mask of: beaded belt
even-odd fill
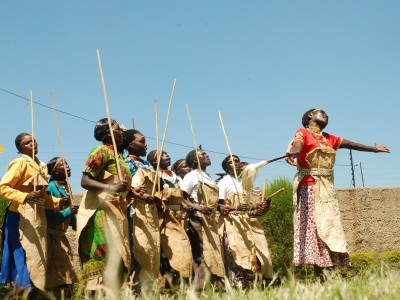
[[[313,168],[309,169],[300,169],[299,171],[300,175],[312,175],[329,176],[333,176],[334,172],[334,170],[332,169],[324,169],[316,168]]]
[[[61,236],[59,237],[65,236],[65,232],[64,231],[56,230],[51,228],[47,228],[47,233],[54,236]]]
[[[180,204],[167,204],[166,206],[169,210],[174,211],[180,211],[182,207]]]

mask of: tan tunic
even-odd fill
[[[340,217],[340,213],[339,206],[334,185],[333,167],[334,167],[336,151],[330,147],[322,146],[313,150],[307,155],[306,159],[311,169],[299,169],[299,172],[296,174],[293,186],[293,195],[294,205],[297,206],[297,191],[299,183],[305,175],[311,175],[315,181],[314,187],[315,205],[315,213],[314,217],[316,224],[319,237],[325,242],[332,252],[347,253],[347,244]]]
[[[189,239],[179,219],[182,212],[182,200],[183,196],[181,190],[177,188],[167,188],[162,191],[161,198],[166,203],[168,210],[164,213],[160,213],[160,235],[161,247],[164,253],[167,257],[172,268],[180,273],[181,277],[190,278],[192,271],[192,252]]]
[[[198,200],[200,205],[205,205],[212,206],[215,208],[211,214],[207,215],[203,214],[202,221],[203,250],[203,258],[206,265],[210,270],[212,274],[216,275],[220,277],[224,277],[224,267],[222,255],[222,250],[221,241],[219,237],[216,210],[218,203],[218,187],[214,185],[210,185],[206,183],[198,182]]]
[[[133,236],[134,242],[133,251],[135,260],[139,263],[141,268],[140,273],[140,279],[142,282],[155,280],[158,278],[160,267],[160,236],[158,211],[156,206],[138,198],[134,198],[133,204],[135,209],[135,213],[133,218]],[[139,168],[132,178],[132,188],[146,184],[146,193],[152,194],[153,185],[156,175],[154,171]]]
[[[236,264],[245,269],[255,271],[256,263],[256,251],[254,237],[250,223],[250,218],[246,212],[232,212],[227,215],[220,215],[219,220],[219,234],[222,240],[224,230],[225,230],[229,245],[229,247]],[[225,204],[231,206],[236,206],[246,201],[242,194],[238,194],[230,193],[225,200]]]

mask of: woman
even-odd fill
[[[133,196],[129,201],[131,204],[129,216],[131,218],[130,229],[131,246],[135,260],[134,269],[135,275],[139,274],[140,288],[151,288],[153,282],[158,279],[160,268],[160,239],[158,211],[163,205],[160,199],[152,194],[155,177],[155,173],[153,168],[149,162],[141,158],[147,154],[147,146],[145,136],[137,130],[132,129],[125,131],[124,143],[121,147],[128,151],[128,155],[126,162],[133,174],[131,187],[132,187]]]
[[[126,211],[126,192],[129,188],[128,182],[131,177],[131,173],[122,156],[118,154],[119,170],[123,181],[119,180],[116,158],[108,120],[105,118],[98,121],[95,126],[94,135],[96,140],[103,143],[92,150],[83,170],[81,185],[86,191],[83,196],[77,217],[77,238],[79,242],[79,254],[82,266],[81,278],[86,282],[86,290],[93,291],[101,284],[112,284],[116,282],[109,282],[105,279],[116,280],[117,286],[121,284],[124,275],[128,274],[130,267],[130,257]],[[121,145],[123,138],[123,132],[120,126],[116,121],[112,120],[112,129],[116,146]],[[109,259],[114,263],[108,267],[107,263]],[[113,256],[107,256],[112,252]]]
[[[181,179],[174,173],[168,169],[171,163],[171,159],[166,151],[163,151],[159,160],[159,171],[161,191],[157,194],[165,204],[167,209],[164,213],[159,213],[160,225],[160,243],[162,252],[161,255],[161,273],[163,275],[172,269],[172,283],[176,285],[180,276],[186,279],[190,278],[192,266],[192,258],[190,242],[186,232],[181,223],[183,209],[182,204],[182,192],[179,187]],[[154,169],[157,169],[158,158],[157,154],[160,151],[154,150],[148,154],[147,159],[152,165]]]
[[[211,164],[211,160],[205,151],[199,149],[190,151],[186,157],[186,163],[192,170],[183,179],[180,187],[183,192],[183,203],[192,209],[189,218],[189,227],[188,234],[192,248],[193,262],[193,270],[198,289],[203,289],[207,280],[206,276],[207,272],[212,274],[212,281],[216,281],[224,277],[224,268],[221,251],[221,243],[218,234],[218,227],[216,221],[216,211],[218,204],[218,189],[212,177],[206,172],[206,168]]]
[[[222,162],[222,168],[227,174],[218,182],[219,192],[219,205],[221,213],[219,220],[220,236],[222,241],[226,275],[231,285],[236,287],[240,286],[248,288],[254,283],[257,273],[260,272],[262,278],[268,279],[272,279],[272,265],[267,242],[263,229],[255,217],[263,214],[267,212],[270,206],[271,199],[261,201],[261,193],[254,202],[255,195],[246,195],[242,185],[241,176],[242,170],[240,160],[236,155],[232,155],[233,161],[229,155]]]
[[[47,185],[47,166],[37,158],[38,150],[38,145],[29,133],[20,133],[15,140],[15,144],[21,156],[13,160],[9,165],[7,171],[0,181],[0,197],[9,202],[6,212],[4,228],[4,239],[1,270],[0,283],[14,283],[16,288],[33,289],[35,294],[37,290],[45,291],[47,265],[46,231],[47,225],[45,214],[45,208],[52,209],[59,209],[61,205],[67,201],[67,197],[57,198],[44,193],[44,189]]]
[[[186,174],[188,174],[191,170],[186,164],[185,159],[179,159],[172,165],[171,169],[180,179],[180,181],[184,178]]]
[[[341,265],[346,266],[350,265],[345,235],[342,226],[336,193],[333,185],[334,181],[333,170],[336,152],[340,147],[359,151],[372,152],[390,152],[388,148],[377,144],[370,146],[357,143],[323,132],[328,124],[328,116],[322,109],[310,109],[302,117],[303,128],[297,130],[289,151],[287,161],[291,164],[295,164],[294,159],[297,159],[298,172],[295,177],[293,189],[293,196],[295,208],[294,243],[294,266],[300,266],[306,264],[314,265],[315,272],[319,277],[323,276],[323,269]]]
[[[58,287],[64,288],[65,286],[69,286],[77,281],[77,277],[73,265],[73,254],[71,246],[66,236],[66,232],[69,226],[76,230],[76,215],[79,206],[72,205],[70,202],[66,206],[63,210],[57,211],[46,209],[47,229],[48,268],[46,276],[46,289],[54,289]],[[59,198],[64,197],[69,197],[69,190],[66,178],[71,176],[71,171],[66,161],[59,157],[55,157],[46,164],[50,175],[47,191],[48,194]]]

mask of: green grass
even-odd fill
[[[382,265],[380,269],[371,272],[369,276],[357,276],[345,279],[336,273],[327,274],[327,280],[322,283],[318,281],[308,281],[299,280],[293,277],[285,280],[278,286],[259,287],[249,290],[237,289],[233,288],[228,285],[218,288],[209,287],[205,290],[201,292],[197,292],[189,286],[182,286],[179,290],[174,293],[161,293],[156,289],[146,295],[139,297],[133,293],[129,286],[124,286],[118,298],[123,300],[134,299],[147,299],[151,300],[176,299],[229,299],[247,299],[251,300],[270,299],[300,299],[313,299],[317,300],[330,299],[334,300],[339,299],[400,299],[400,273],[398,270],[390,269]],[[100,290],[94,299],[112,299],[108,290]]]

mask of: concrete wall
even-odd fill
[[[341,212],[341,216],[349,248],[349,253],[360,252],[380,252],[394,250],[400,250],[400,188],[353,188],[349,189],[337,189],[337,193]]]
[[[359,252],[381,252],[393,250],[400,250],[400,188],[353,188],[349,189],[337,189],[338,198],[341,212],[342,223],[345,231],[350,253]],[[77,254],[77,244],[75,238],[75,232],[69,229],[67,235],[69,239],[75,255],[75,267],[79,273],[79,262]],[[74,196],[73,202],[79,204],[82,195],[78,194]]]

